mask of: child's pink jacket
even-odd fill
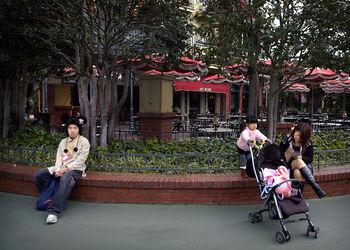
[[[257,129],[253,131],[246,127],[242,132],[238,140],[237,141],[237,146],[241,149],[245,151],[249,151],[248,140],[255,140],[259,139],[261,140],[265,140],[268,138],[264,135]]]

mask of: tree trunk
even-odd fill
[[[276,137],[276,133],[278,106],[278,95],[280,90],[279,87],[280,82],[280,78],[278,74],[277,75],[271,74],[270,82],[270,86],[268,102],[268,110],[267,131],[267,137],[273,141],[274,141]]]
[[[114,140],[115,136],[114,129],[116,125],[117,119],[119,116],[121,110],[127,98],[129,90],[130,76],[129,70],[126,70],[125,76],[123,79],[124,84],[123,85],[123,91],[122,96],[118,104],[117,95],[117,84],[113,84],[112,87],[112,105],[111,103],[112,108],[110,114],[109,126],[108,133],[108,142],[110,142]]]
[[[97,93],[97,80],[94,74],[89,77],[80,77],[77,82],[78,86],[79,97],[80,111],[81,115],[85,117],[87,121],[86,125],[84,125],[85,134],[89,141],[93,150],[96,150],[97,146],[96,129],[96,115]],[[89,101],[89,85],[91,89],[92,95]],[[91,80],[91,86],[90,84]]]
[[[110,73],[106,70],[102,70],[101,81],[100,80],[99,91],[99,97],[100,119],[101,124],[100,139],[100,146],[103,148],[107,147],[107,141],[108,119],[108,115],[110,107],[111,101],[111,77]]]
[[[80,115],[86,118],[87,120],[86,126],[85,124],[84,126],[85,134],[88,140],[90,140],[90,128],[89,109],[88,90],[89,78],[85,77],[80,77],[77,82],[78,90],[79,101],[80,109]]]
[[[24,65],[22,68],[18,68],[17,71],[19,78],[13,85],[13,90],[12,88],[14,98],[13,99],[13,109],[15,117],[15,124],[16,128],[19,132],[23,132],[24,131],[25,121],[24,114],[25,116],[25,106],[26,100],[27,88],[29,81],[27,70],[28,65]]]
[[[23,81],[22,79],[19,83],[18,90],[18,98],[17,103],[18,101],[17,110],[17,118],[16,116],[17,124],[17,128],[19,132],[23,132],[24,131],[25,123],[25,108],[27,91],[28,81],[29,81],[28,77],[23,77]]]
[[[279,103],[278,105],[279,99],[279,92],[277,89],[277,92],[273,98],[274,102],[273,105],[274,109],[273,130],[272,128],[273,134],[271,137],[271,140],[274,141],[275,141],[277,134],[277,130],[278,114],[279,116],[278,111],[278,107]]]
[[[9,127],[10,115],[10,99],[11,93],[10,88],[11,90],[11,84],[9,81],[5,81],[5,87],[3,103],[3,127],[2,136],[3,138],[7,138],[8,136]]]
[[[19,85],[16,78],[12,81],[12,88],[10,88],[11,104],[10,115],[13,120],[12,119],[13,124],[17,127],[18,122],[17,121],[18,113],[18,108],[19,91],[18,87]]]
[[[117,81],[113,79],[112,78],[111,87],[111,101],[108,118],[108,125],[107,138],[107,142],[110,143],[113,141],[115,133],[116,121],[117,120],[116,111],[118,103],[118,88]]]
[[[250,81],[249,86],[249,94],[248,115],[249,115],[257,117],[258,91],[258,85],[259,87],[258,78],[258,73],[257,71],[258,67],[257,63],[258,57],[257,55],[258,51],[258,39],[260,39],[256,36],[255,32],[249,32],[248,34],[248,38],[250,43],[250,47],[248,50],[248,57],[249,63],[248,76]]]
[[[94,74],[92,74],[90,78],[92,91],[92,95],[90,101],[90,141],[92,149],[95,150],[97,149],[97,140],[96,136],[97,132],[96,129],[97,111],[96,113],[97,99],[98,94],[97,91],[97,80]]]
[[[250,69],[250,73],[249,94],[248,115],[254,116],[257,117],[258,91],[258,86],[259,86],[258,82],[258,78],[256,62],[257,61],[251,63],[253,64]]]
[[[5,99],[5,95],[6,81],[7,80],[4,79],[0,80],[0,100],[4,100]],[[3,120],[4,102],[5,101],[0,101],[0,118],[1,130],[2,128]]]
[[[258,113],[258,109],[259,91],[259,82],[258,75],[257,71],[255,71],[252,76],[251,80],[252,86],[249,87],[253,88],[249,91],[249,98],[248,115],[252,115],[256,117],[257,117]]]
[[[273,96],[270,94],[271,90],[269,91],[268,106],[267,123],[267,135],[266,135],[269,139],[273,140],[273,136],[274,132],[273,131],[274,127],[273,122],[274,124],[274,103]],[[271,89],[271,86],[270,87]]]
[[[80,115],[85,116],[87,116],[88,112],[87,114],[88,109],[87,105],[89,101],[88,100],[88,88],[87,83],[88,83],[85,78],[86,77],[80,77],[77,82],[78,91],[78,95],[80,108]]]

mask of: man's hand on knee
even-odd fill
[[[58,170],[60,171],[55,172],[55,176],[58,177],[60,177],[68,171],[68,168],[64,168],[62,169]]]

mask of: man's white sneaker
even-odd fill
[[[49,224],[53,224],[57,222],[57,216],[53,214],[49,214],[46,220],[46,223]]]

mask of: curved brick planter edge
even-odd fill
[[[118,173],[104,172],[89,172],[87,177],[81,179],[76,187],[71,194],[70,199],[82,201],[96,202],[121,203],[164,204],[223,204],[232,205],[253,204],[262,203],[256,182],[254,178],[244,179],[238,174],[233,173],[215,174],[198,174],[176,175],[148,174]],[[0,191],[28,195],[39,196],[33,182],[33,174],[40,169],[39,167],[25,166],[18,166],[11,163],[0,162]],[[327,193],[327,197],[330,197],[350,194],[350,165],[344,165],[342,166],[329,167],[319,170],[314,170],[314,174],[317,181]],[[307,184],[304,193],[304,198],[308,199],[313,198],[318,198]]]

